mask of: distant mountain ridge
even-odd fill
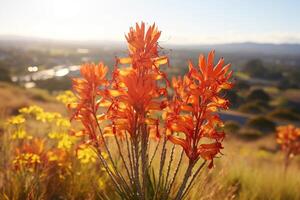
[[[290,55],[294,56],[296,55],[300,55],[300,44],[286,43],[279,44],[265,43],[245,42],[240,43],[235,43],[213,44],[203,44],[187,45],[165,44],[163,47],[174,49],[191,50],[209,50],[214,49],[219,52],[236,53],[253,53],[265,55]],[[126,44],[123,42],[118,41],[96,40],[85,40],[79,41],[65,40],[58,40],[41,38],[37,38],[24,36],[4,35],[0,35],[0,47],[4,45],[9,45],[11,44],[15,46],[19,43],[21,44],[28,43],[52,43],[73,45],[92,46],[105,46],[112,46],[116,48],[124,48]]]
[[[268,55],[274,54],[277,55],[300,55],[300,44],[294,44],[284,43],[280,44],[264,43],[246,42],[242,42],[244,43],[234,43],[220,44],[198,45],[171,45],[177,48],[186,49],[214,49],[218,51],[224,51],[230,53],[238,52],[241,53],[260,53]]]

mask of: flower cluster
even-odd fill
[[[137,23],[135,30],[131,27],[130,31],[126,37],[128,43],[129,55],[125,58],[117,58],[117,65],[113,72],[113,77],[111,87],[108,91],[108,99],[112,102],[108,114],[108,118],[112,121],[110,128],[107,128],[106,131],[111,131],[115,134],[122,135],[126,133],[133,137],[137,137],[139,127],[146,123],[151,130],[150,133],[157,133],[152,136],[157,136],[159,135],[157,131],[152,131],[153,129],[157,130],[157,120],[150,115],[155,111],[163,109],[165,107],[166,101],[162,98],[167,94],[166,90],[166,86],[160,86],[167,80],[165,73],[160,70],[160,65],[168,63],[168,58],[165,56],[158,56],[158,45],[157,41],[160,35],[160,33],[155,25],[149,27],[147,31],[145,29],[145,25],[143,22],[140,27]],[[126,65],[126,67],[119,67],[120,63],[122,65]]]
[[[40,167],[43,163],[42,162],[47,158],[43,156],[45,155],[44,148],[44,141],[36,138],[25,143],[22,147],[16,149],[16,156],[14,160],[13,161],[14,168],[17,170],[26,170],[33,171]]]
[[[214,65],[214,51],[209,53],[207,61],[203,55],[200,55],[199,60],[198,69],[189,61],[189,73],[182,78],[173,78],[172,85],[175,93],[166,110],[165,115],[168,139],[175,144],[181,145],[185,151],[190,160],[193,162],[199,159],[199,156],[206,160],[212,160],[219,153],[222,148],[222,144],[221,143],[225,135],[224,132],[217,131],[217,128],[223,125],[216,112],[220,109],[228,109],[229,102],[219,94],[224,89],[229,89],[233,86],[229,81],[232,72],[228,73],[230,64],[224,66],[224,61],[222,57],[215,67]],[[211,143],[203,143],[202,139],[203,137],[214,141]],[[174,133],[184,133],[184,138],[174,135]],[[212,161],[209,167],[212,167]]]
[[[74,114],[72,118],[81,121],[85,129],[89,136],[91,141],[96,143],[98,145],[99,141],[99,137],[97,135],[97,129],[98,121],[101,117],[96,115],[99,108],[104,102],[105,98],[103,98],[104,94],[102,89],[109,83],[106,79],[106,74],[108,69],[102,62],[97,65],[93,64],[86,64],[81,67],[80,72],[83,78],[73,78],[73,87],[75,94],[78,99],[78,104],[72,104],[68,107],[73,107],[76,109]]]
[[[7,120],[8,128],[10,135],[11,143],[16,145],[15,152],[15,157],[12,162],[14,169],[19,171],[22,170],[27,170],[32,172],[38,170],[46,170],[50,168],[54,165],[59,166],[59,170],[65,171],[70,168],[70,161],[68,157],[73,154],[72,151],[80,146],[80,151],[76,156],[81,163],[86,164],[88,160],[95,160],[95,154],[89,147],[84,145],[80,145],[80,138],[70,134],[71,130],[71,124],[69,119],[62,117],[60,113],[44,111],[41,107],[35,106],[30,106],[19,109],[20,114],[12,117]],[[31,134],[27,133],[26,126],[27,121],[30,122],[35,119],[37,122],[41,122],[41,127],[46,126],[47,134],[50,140],[46,140],[32,133]],[[65,99],[64,95],[60,95],[60,98]],[[64,94],[70,96],[70,91]]]
[[[300,128],[298,128],[292,125],[288,125],[284,126],[281,126],[277,127],[276,132],[277,130],[277,142],[281,147],[282,150],[286,153],[288,157],[292,157],[297,155],[300,154]]]
[[[106,78],[108,68],[103,64],[83,64],[80,71],[82,78],[73,78],[73,87],[78,103],[70,103],[73,111],[72,119],[81,121],[84,131],[79,131],[89,136],[88,144],[92,144],[97,151],[101,163],[107,171],[119,194],[125,199],[145,199],[152,198],[168,199],[177,173],[175,169],[173,177],[169,176],[174,154],[175,145],[180,145],[188,158],[189,162],[185,177],[176,195],[176,199],[182,199],[189,189],[187,185],[193,169],[201,157],[204,161],[197,172],[203,167],[206,161],[210,161],[209,168],[213,167],[213,160],[220,152],[225,134],[220,129],[223,125],[217,113],[220,109],[228,109],[229,103],[220,93],[232,87],[230,65],[224,65],[224,58],[220,59],[218,63],[214,66],[214,51],[210,52],[207,59],[200,54],[198,68],[189,61],[189,72],[183,76],[172,79],[172,83],[170,83],[165,72],[161,69],[161,65],[169,65],[169,57],[160,54],[158,42],[161,33],[155,25],[147,27],[142,23],[131,28],[126,37],[128,45],[128,57],[116,58],[116,64],[111,74],[111,81]],[[148,190],[150,179],[148,174],[159,145],[160,140],[163,140],[159,176],[159,180],[153,197]],[[113,158],[111,137],[114,137],[115,144],[123,166],[126,170],[126,177],[121,171]],[[165,180],[162,180],[167,151],[171,157],[168,165]],[[157,142],[156,149],[151,157],[149,154],[151,144]],[[173,150],[169,151],[166,144],[169,141],[174,144]],[[107,151],[109,163],[106,162],[101,154]],[[88,157],[82,156],[88,161]]]

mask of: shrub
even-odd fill
[[[257,117],[253,118],[252,118],[247,121],[247,126],[255,129],[258,130],[265,132],[273,132],[275,129],[275,123],[267,118],[262,116]]]
[[[271,117],[276,119],[292,121],[296,121],[300,119],[300,116],[296,113],[289,109],[277,109],[273,111],[268,115]]]
[[[261,101],[266,102],[270,101],[271,98],[270,97],[264,90],[260,89],[256,89],[252,91],[251,91],[249,95],[247,97],[247,101]]]
[[[249,102],[241,105],[238,109],[242,112],[254,114],[258,114],[266,112],[268,107],[264,105],[264,103],[260,101],[255,101],[253,102]]]
[[[284,98],[280,98],[278,102],[278,107],[285,109],[287,109],[291,110],[295,113],[299,114],[300,116],[300,103],[296,101],[288,100]]]
[[[243,90],[249,90],[250,89],[250,85],[245,81],[239,80],[237,80],[235,84],[235,90],[240,90],[238,91]]]
[[[240,124],[234,121],[226,121],[224,127],[224,131],[229,134],[236,133],[237,133],[237,132],[240,128]]]
[[[227,91],[223,91],[226,93],[226,97],[231,103],[232,107],[236,108],[237,107],[242,103],[243,99],[242,100],[241,96],[238,95],[237,91],[231,90]]]
[[[248,140],[254,140],[258,139],[264,135],[261,131],[253,129],[243,129],[239,131],[237,136],[243,139]]]

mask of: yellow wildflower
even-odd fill
[[[58,118],[56,121],[56,126],[60,127],[64,127],[69,128],[71,125],[69,120],[64,118]]]
[[[74,105],[77,101],[77,99],[73,92],[69,90],[66,91],[57,96],[56,99],[66,105],[72,107],[70,108],[74,107],[71,105]]]
[[[23,124],[26,120],[23,115],[16,115],[18,116],[14,116],[9,119],[8,119],[7,123],[8,121],[8,124],[15,125]]]
[[[32,139],[32,136],[27,135],[27,132],[23,129],[20,129],[16,130],[13,134],[11,138],[14,139]]]
[[[44,110],[40,107],[35,105],[33,106],[26,107],[19,109],[19,111],[20,113],[25,114],[31,114],[36,115],[36,114],[44,112]]]
[[[61,134],[57,132],[50,132],[48,135],[49,138],[52,139],[60,139],[61,138]]]
[[[16,169],[18,169],[22,168],[26,169],[30,171],[33,171],[36,166],[36,165],[41,163],[40,156],[36,154],[32,153],[23,153],[19,155],[13,160],[13,164]]]
[[[97,154],[89,147],[85,147],[87,148],[80,148],[77,153],[77,156],[81,163],[84,164],[91,163],[95,163],[95,162],[97,158]]]
[[[52,151],[49,151],[47,154],[48,160],[51,161],[55,161],[59,160],[59,158],[57,154]]]
[[[58,148],[61,149],[70,149],[72,147],[73,141],[74,139],[70,136],[66,134],[64,134],[61,138],[58,143]]]
[[[44,122],[51,122],[55,120],[56,119],[61,117],[61,114],[53,112],[40,112],[42,113],[37,113],[36,116],[36,120]]]

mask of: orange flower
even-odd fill
[[[94,117],[97,115],[98,108],[106,101],[104,97],[105,93],[104,91],[106,86],[109,84],[105,77],[107,73],[108,69],[102,62],[97,65],[93,64],[85,64],[81,66],[80,72],[83,78],[73,78],[73,88],[76,95],[78,99],[78,103],[76,106],[74,114],[72,119],[81,120],[81,121],[85,128],[85,130],[89,135],[92,140],[97,139],[97,122]]]
[[[97,97],[97,96],[102,94],[100,88],[101,87],[106,86],[108,82],[107,81],[105,77],[107,73],[108,69],[107,67],[102,64],[104,63],[100,63],[97,65],[93,64],[85,64],[81,66],[80,71],[81,74],[83,78],[74,78],[73,81],[73,88],[78,97],[79,101],[77,109],[80,110],[81,107],[87,107],[85,108],[95,109],[97,109],[92,107],[96,105],[97,105],[95,101]]]
[[[298,128],[292,125],[287,125],[285,126],[281,126],[277,127],[277,143],[281,145],[281,149],[287,153],[288,157],[291,157],[300,154],[300,128]]]
[[[46,163],[47,159],[45,153],[45,141],[41,139],[36,138],[34,139],[29,141],[25,143],[21,147],[16,149],[16,156],[13,162],[13,165],[16,170],[19,170],[23,168],[25,169],[34,170],[38,167],[40,167]]]
[[[135,110],[139,113],[142,113],[149,109],[154,108],[156,104],[157,106],[157,101],[154,101],[154,98],[158,98],[160,95],[165,93],[165,89],[159,89],[156,82],[155,77],[154,78],[152,74],[146,74],[142,77],[138,77],[138,76],[135,70],[132,70],[128,75],[124,76],[120,76],[120,81],[124,84],[125,88],[121,89],[119,89],[120,99],[126,102],[130,105],[132,105]]]
[[[112,72],[112,78],[109,84],[105,77],[108,69],[102,64],[97,65],[91,64],[83,65],[81,69],[82,78],[73,79],[73,85],[78,101],[73,118],[80,120],[86,130],[72,134],[81,136],[88,132],[89,138],[88,144],[94,144],[101,148],[99,152],[100,156],[103,149],[108,155],[108,159],[112,165],[112,170],[101,156],[100,160],[121,196],[128,199],[137,198],[145,199],[150,194],[147,187],[148,183],[147,175],[158,148],[161,153],[158,182],[155,188],[167,189],[165,198],[173,198],[169,195],[174,191],[173,183],[176,179],[177,172],[172,177],[170,171],[174,164],[180,166],[182,159],[181,156],[178,163],[173,162],[174,145],[171,151],[167,150],[167,140],[182,147],[189,161],[182,183],[177,192],[176,199],[182,199],[188,190],[196,175],[205,165],[206,161],[210,161],[209,168],[213,167],[213,160],[220,152],[225,134],[219,129],[223,124],[216,112],[222,109],[228,109],[229,101],[222,96],[220,91],[232,88],[230,65],[224,65],[223,57],[214,67],[214,51],[210,52],[207,61],[204,56],[200,54],[198,68],[189,61],[189,71],[185,76],[172,79],[172,84],[168,82],[167,75],[161,70],[161,65],[168,64],[169,60],[167,56],[160,55],[158,41],[161,33],[154,24],[146,28],[145,24],[141,23],[131,28],[126,37],[129,51],[127,57],[116,59],[116,63]],[[128,181],[118,168],[119,164],[115,162],[113,155],[110,151],[111,145],[103,136],[114,136],[118,152],[128,177]],[[149,155],[150,139],[159,139],[163,134],[164,138],[163,145],[159,147],[158,143],[151,158]],[[201,157],[204,161],[199,167],[191,179],[196,163]],[[126,140],[127,151],[121,147],[118,138]],[[102,115],[98,115],[99,107],[106,107],[107,111]],[[100,126],[101,120],[106,120],[103,132]],[[167,176],[162,176],[166,165],[168,165]],[[154,198],[160,198],[160,191],[156,190]],[[168,91],[172,91],[173,96],[168,95]],[[127,163],[124,157],[128,157],[129,161]],[[98,146],[98,141],[103,145]],[[169,154],[171,159],[166,159]],[[101,136],[99,140],[98,131]]]
[[[203,159],[211,161],[210,168],[213,164],[213,158],[219,153],[222,148],[221,142],[225,136],[224,133],[216,130],[217,127],[222,126],[222,122],[216,112],[218,109],[227,109],[229,102],[220,95],[220,91],[223,89],[228,89],[232,87],[232,83],[229,82],[232,72],[229,72],[230,65],[223,66],[225,60],[221,59],[216,66],[213,65],[214,55],[214,51],[211,51],[206,62],[204,55],[200,55],[199,60],[199,66],[198,71],[190,61],[189,64],[189,71],[187,75],[182,78],[173,78],[172,83],[175,93],[173,99],[170,103],[164,115],[166,121],[167,133],[169,140],[175,144],[181,145],[189,158],[193,162],[197,161],[201,155]],[[205,144],[203,144],[202,138],[208,138],[212,142]],[[184,137],[182,135],[176,136],[172,133],[183,133]]]
[[[139,69],[139,71],[151,70],[155,67],[157,69],[160,64],[164,64],[168,62],[168,58],[165,56],[159,57],[158,52],[158,42],[157,42],[159,38],[161,33],[154,24],[149,27],[147,31],[145,31],[145,24],[142,22],[140,27],[137,23],[135,29],[131,26],[130,31],[126,37],[128,43],[129,53],[129,58],[123,58],[119,59],[121,64],[126,64],[131,63],[134,69]]]
[[[112,88],[108,93],[113,103],[109,111],[109,117],[112,121],[111,127],[106,129],[116,133],[116,130],[121,131],[126,131],[132,135],[134,135],[138,128],[145,123],[148,117],[150,121],[149,114],[154,110],[161,110],[165,105],[165,101],[160,98],[167,94],[166,86],[165,82],[165,87],[161,87],[159,83],[160,80],[167,81],[166,76],[159,68],[160,65],[168,63],[168,57],[158,55],[158,47],[157,40],[159,39],[160,33],[154,25],[150,26],[146,32],[145,29],[145,24],[142,22],[140,27],[137,23],[135,29],[131,28],[126,38],[128,42],[129,53],[129,57],[117,59],[117,64],[113,73]],[[119,64],[127,64],[130,65],[126,68],[119,67]]]

